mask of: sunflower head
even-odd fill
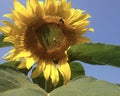
[[[94,30],[91,28],[87,28],[90,22],[89,23],[88,19],[90,15],[79,9],[75,9],[71,8],[71,2],[67,2],[66,0],[45,0],[45,2],[37,0],[26,0],[26,6],[22,5],[21,3],[16,0],[14,0],[14,9],[13,9],[11,14],[5,14],[4,16],[8,17],[8,18],[12,19],[12,22],[6,21],[4,19],[3,23],[5,24],[4,26],[0,26],[0,31],[4,33],[7,37],[3,40],[14,44],[14,48],[9,52],[7,56],[4,57],[4,59],[11,60],[20,60],[21,62],[18,68],[26,68],[30,69],[33,65],[34,64],[36,64],[36,68],[32,73],[31,77],[34,78],[38,76],[42,73],[43,73],[46,80],[52,79],[51,80],[54,85],[58,84],[59,78],[59,74],[63,75],[64,80],[64,84],[65,84],[70,80],[71,74],[70,68],[68,62],[67,63],[68,58],[67,57],[66,50],[71,46],[75,44],[82,43],[90,42],[91,41],[87,38],[82,36],[83,35],[89,30]]]

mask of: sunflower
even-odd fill
[[[91,28],[87,28],[90,22],[87,19],[91,16],[83,11],[83,10],[71,8],[71,2],[67,2],[66,0],[45,0],[45,2],[44,2],[40,0],[26,0],[26,6],[22,5],[19,1],[15,0],[14,1],[14,9],[13,9],[11,14],[5,14],[4,16],[11,19],[11,21],[9,21],[3,20],[4,26],[0,26],[0,31],[6,36],[4,40],[6,42],[11,42],[14,46],[14,48],[8,52],[4,59],[16,61],[21,61],[21,62],[18,67],[19,68],[25,68],[30,69],[36,63],[36,67],[34,71],[32,72],[31,77],[34,78],[38,76],[42,73],[43,73],[46,80],[51,80],[53,85],[57,85],[57,84],[59,80],[59,75],[61,74],[64,80],[64,84],[65,84],[69,81],[71,76],[71,72],[70,67],[68,63],[68,59],[66,50],[71,46],[75,44],[89,42],[90,40],[82,35],[86,33],[86,32],[90,30],[93,31],[93,29]]]

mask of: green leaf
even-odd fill
[[[89,77],[83,77],[83,76],[73,80],[66,85],[58,88],[52,91],[49,95],[50,96],[120,96],[120,86],[116,85],[118,84],[113,84],[105,81],[99,80]],[[0,96],[32,96],[48,96],[48,94],[43,90],[39,87],[31,82],[25,75],[14,69],[9,67],[4,66],[0,66]]]
[[[68,50],[68,54],[70,61],[78,60],[88,63],[96,65],[96,64],[101,65],[108,65],[106,64],[118,67],[120,67],[120,46],[110,45],[102,44],[98,43],[96,44],[82,44],[73,46]]]
[[[2,66],[0,66],[0,96],[45,96],[48,94],[38,86],[32,83],[25,75],[14,69],[10,67]]]
[[[115,84],[110,83],[105,81],[95,79],[91,77],[82,77],[78,79],[72,81],[66,85],[56,89],[52,91],[50,96],[120,96],[120,87]]]
[[[68,63],[70,64],[71,72],[71,79],[72,79],[78,76],[83,75],[84,77],[85,73],[84,68],[79,62],[70,62],[72,63]]]
[[[9,67],[16,68],[14,69],[18,70],[26,75],[28,74],[29,70],[26,68],[22,69],[18,69],[18,65],[20,64],[20,61],[9,61],[11,62],[6,62],[2,64],[0,64],[0,66],[4,66],[2,65]]]
[[[0,37],[0,48],[4,47],[13,46],[13,44],[9,42],[3,42],[3,40],[5,37],[5,35],[1,34]]]
[[[5,37],[5,35],[1,34],[0,37],[0,42],[2,42]]]
[[[0,42],[0,48],[11,46],[13,46],[13,44],[9,42]]]
[[[17,68],[17,66],[21,63],[18,61],[9,61],[11,62],[6,62],[2,64],[0,64],[0,66],[4,65],[5,66],[14,67],[12,68]]]
[[[42,88],[45,89],[45,79],[42,73],[41,75],[40,75],[37,77],[32,79],[34,83],[38,85]]]

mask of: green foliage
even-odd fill
[[[0,48],[11,46],[14,45],[12,43],[8,42],[0,42]]]
[[[19,69],[17,68],[20,63],[19,61],[9,61],[11,62],[6,62],[2,64],[0,64],[0,66],[4,66],[3,65],[7,67],[16,68],[14,69],[18,70],[23,73],[27,75],[29,71],[27,68],[21,69]]]
[[[91,77],[87,77],[83,76],[77,78],[70,81],[68,84],[58,88],[49,93],[49,94],[39,87],[31,82],[26,76],[15,69],[10,67],[7,67],[2,65],[1,67],[0,65],[0,96],[120,96],[120,86],[116,84],[114,84],[104,81],[95,79]]]
[[[0,42],[2,42],[5,37],[2,33],[0,36]]]
[[[12,46],[13,44],[9,42],[3,42],[3,39],[6,37],[3,35],[4,34],[0,35],[0,48],[5,47]]]
[[[32,79],[33,81],[33,83],[38,84],[41,88],[45,89],[45,79],[42,73],[41,75],[37,77]]]
[[[0,66],[0,96],[46,96],[45,93],[45,91],[40,88],[36,85],[31,82],[26,76],[15,69],[10,67],[2,66]]]
[[[0,66],[4,66],[2,65],[7,66],[14,68],[18,68],[16,67],[21,63],[18,61],[9,61],[11,62],[6,62],[2,64],[0,64]]]
[[[97,64],[100,65],[109,65],[113,66],[120,67],[120,46],[110,45],[102,44],[99,43],[95,44],[84,44],[76,45],[72,47],[68,50],[68,54],[70,61],[78,60],[88,63],[95,65]]]
[[[78,76],[82,76],[83,75],[84,76],[85,75],[85,71],[82,65],[78,62],[70,62],[72,63],[68,63],[70,64],[71,72],[71,79],[72,79]]]
[[[110,83],[105,81],[95,79],[91,77],[80,77],[82,78],[77,78],[77,79],[72,81],[65,86],[59,87],[61,88],[55,89],[55,90],[51,92],[51,96],[120,96],[120,87],[115,84]]]

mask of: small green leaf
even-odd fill
[[[95,79],[91,77],[83,77],[76,79],[72,81],[66,85],[61,87],[54,90],[50,93],[51,95],[49,96],[120,96],[120,87],[115,84],[110,83],[105,81]]]
[[[0,37],[0,42],[2,42],[5,37],[5,35],[1,34]]]
[[[4,33],[3,35],[2,33],[0,36],[0,48],[4,47],[13,46],[13,44],[9,42],[3,42],[3,40],[5,37]]]
[[[42,88],[45,89],[45,79],[43,75],[44,74],[41,74],[37,77],[32,79],[34,83],[38,85]]]
[[[5,66],[14,67],[12,68],[17,68],[17,66],[21,63],[18,61],[9,61],[11,62],[6,62],[2,64],[0,64],[0,66],[4,65]]]
[[[101,65],[110,65],[118,67],[120,67],[120,46],[110,45],[102,44],[98,43],[96,44],[82,44],[73,46],[68,50],[68,54],[70,61],[78,60],[88,63],[96,65],[96,64]]]
[[[85,73],[83,66],[78,62],[70,62],[72,63],[68,63],[70,64],[71,72],[71,79],[72,79],[78,76],[83,75],[84,77]]]
[[[22,69],[18,69],[18,65],[20,64],[20,61],[9,61],[11,62],[6,62],[2,64],[0,64],[0,66],[4,66],[3,65],[5,66],[14,68],[27,75],[29,71],[27,68]]]
[[[0,96],[45,96],[48,94],[38,86],[32,83],[25,75],[14,69],[10,67],[2,66],[0,66]]]
[[[13,44],[9,42],[0,42],[0,48],[11,46],[13,46]]]

